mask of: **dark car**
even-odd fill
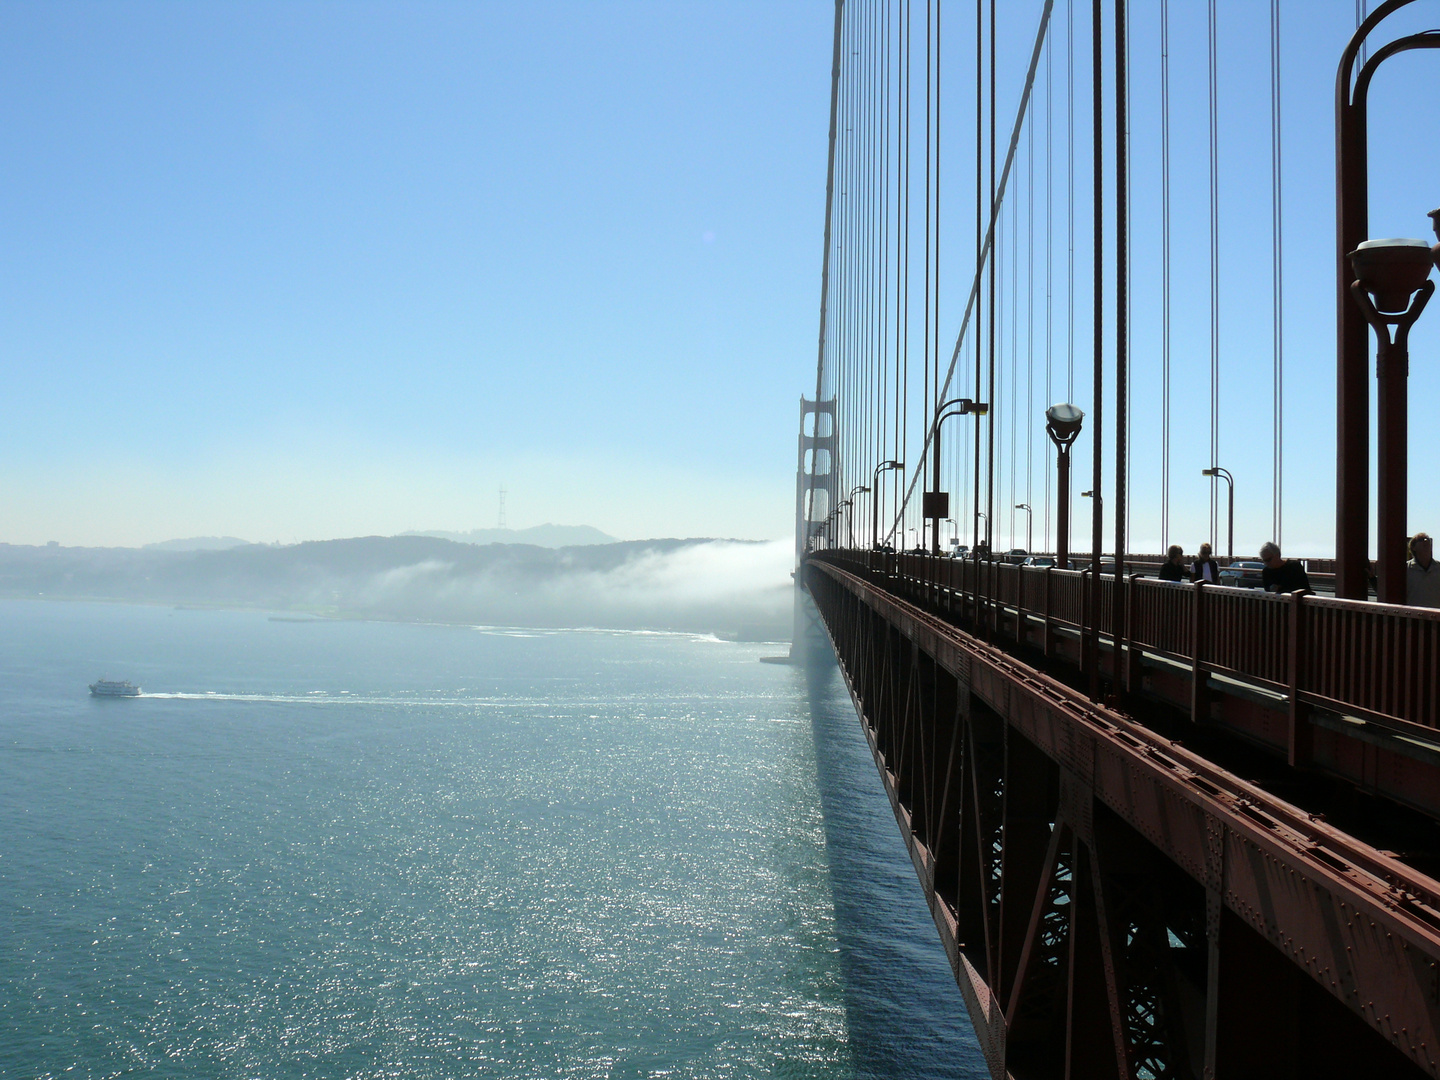
[[[1262,575],[1264,563],[1257,560],[1235,560],[1219,571],[1219,584],[1224,586],[1259,589],[1263,588]]]
[[[1005,562],[1017,565],[1022,565],[1025,561],[1029,554],[1026,549],[1016,547],[1009,550],[1004,557]]]
[[[1056,565],[1055,559],[1049,556],[1029,556],[1023,561],[1022,565],[1032,567],[1052,567]]]

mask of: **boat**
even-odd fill
[[[112,681],[100,678],[97,682],[89,685],[90,692],[93,696],[112,697],[135,697],[140,695],[141,688],[127,681]]]

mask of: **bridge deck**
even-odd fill
[[[1436,617],[1399,608],[1138,582],[1102,593],[1101,619],[1088,618],[1083,575],[901,555],[833,552],[807,559],[802,577],[824,620],[995,1076],[1106,1075],[1440,1075],[1440,885],[1390,851],[1370,845],[1082,692],[1013,654],[1017,645],[1059,666],[1080,660],[1088,626],[1100,632],[1099,659],[1120,694],[1146,694],[1306,768],[1322,768],[1388,793],[1392,774],[1410,780],[1393,793],[1398,800],[1433,813],[1434,734]],[[1395,665],[1389,680],[1335,662],[1362,644]]]

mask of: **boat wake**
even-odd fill
[[[447,696],[380,696],[342,692],[313,691],[300,694],[205,692],[144,692],[139,697],[149,700],[164,700],[248,703],[257,704],[310,704],[318,706],[349,705],[412,707],[416,708],[519,704],[515,699]]]

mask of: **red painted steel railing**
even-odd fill
[[[1168,656],[1200,671],[1229,675],[1295,696],[1304,703],[1404,729],[1409,725],[1440,730],[1440,611],[1308,595],[1274,595],[1246,589],[1173,583],[1132,576],[1122,583],[1123,601],[1116,604],[1114,575],[1104,575],[1095,628],[1103,638],[1124,643],[1132,650]],[[1089,624],[1089,572],[954,559],[910,552],[828,551],[816,556],[869,577],[886,580],[894,590],[956,612],[963,604],[1011,609],[1014,620],[1039,620],[1052,627],[1083,631]]]

